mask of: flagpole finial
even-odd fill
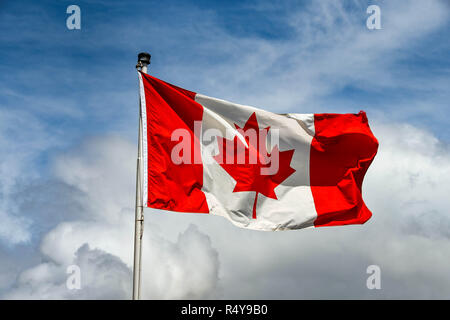
[[[149,53],[145,52],[142,52],[138,54],[138,61],[136,67],[136,68],[144,73],[147,73],[147,66],[150,64],[151,56]]]

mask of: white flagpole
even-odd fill
[[[140,101],[139,116],[138,150],[137,164],[136,185],[135,223],[134,252],[133,282],[133,300],[139,300],[141,291],[140,289],[141,279],[141,257],[142,241],[144,221],[142,191],[142,176],[141,178],[142,170],[142,134],[143,136],[142,127],[142,122],[141,103]],[[150,62],[151,55],[147,53],[138,53],[138,61],[136,68],[142,72],[147,74],[147,67]]]

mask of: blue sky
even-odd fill
[[[109,236],[98,224],[98,211],[114,211],[111,228],[117,228],[121,218],[132,216],[133,170],[137,133],[138,88],[135,67],[137,52],[147,51],[152,54],[151,74],[185,88],[208,95],[277,112],[321,113],[366,111],[382,149],[366,182],[369,202],[380,217],[396,215],[395,221],[376,219],[371,230],[375,236],[381,224],[398,225],[401,230],[428,236],[419,246],[441,246],[444,253],[449,248],[447,231],[438,232],[443,238],[435,239],[436,226],[449,225],[445,197],[438,191],[430,191],[448,171],[450,59],[450,4],[446,1],[258,1],[5,1],[0,2],[0,151],[2,155],[0,189],[0,216],[4,222],[0,230],[0,256],[4,257],[4,269],[0,268],[0,293],[8,297],[28,296],[22,280],[39,268],[62,269],[72,256],[82,264],[86,256],[101,256],[117,266],[119,274],[130,267],[126,250],[119,252],[93,237],[88,250],[69,238],[61,238],[61,248],[52,248],[50,237],[60,238],[63,229],[77,230],[71,223],[85,224],[84,229],[103,234],[106,244]],[[164,230],[174,222],[178,225],[147,246],[172,246],[174,254],[165,257],[175,265],[186,262],[179,239],[189,238],[193,248],[201,244],[210,255],[205,257],[205,272],[212,276],[198,285],[181,282],[177,289],[163,291],[157,280],[149,278],[149,297],[182,297],[187,287],[198,297],[273,297],[253,279],[238,295],[223,279],[235,284],[245,280],[233,276],[234,260],[222,237],[214,233],[226,222],[206,222],[195,217],[166,218],[157,213],[153,224]],[[312,266],[302,265],[310,279],[328,278],[338,288],[342,279],[348,276],[345,266],[335,271],[326,270],[312,274]],[[388,259],[380,253],[371,255],[349,248],[349,271],[357,265],[360,270],[368,261]],[[372,3],[381,7],[382,30],[368,30],[366,9]],[[68,30],[66,9],[71,3],[81,7],[81,30]],[[286,297],[334,297],[340,291],[332,289],[310,293],[292,287]],[[271,239],[281,246],[289,240],[305,240],[321,236],[300,231],[286,239],[255,235],[261,242]],[[385,178],[395,175],[397,180],[390,186],[403,195],[389,200],[396,205],[385,208]],[[103,283],[92,283],[95,294],[80,297],[97,298],[112,290],[120,297],[128,295]],[[36,290],[44,297],[66,297],[60,281],[49,276],[55,293]],[[434,296],[425,289],[438,283],[432,278],[416,285],[417,296]],[[343,249],[361,231],[338,231]],[[408,281],[391,265],[386,272],[393,282],[403,284]],[[379,296],[403,297],[403,291],[394,286]],[[352,286],[348,296],[371,295],[362,288]],[[395,227],[390,233],[401,246],[407,241]],[[419,223],[431,212],[437,213],[431,225]],[[423,257],[416,262],[418,274],[426,271],[422,263],[431,257]],[[293,270],[301,264],[289,258],[285,270]],[[323,260],[305,249],[304,255],[316,263]],[[233,230],[225,228],[238,239],[252,237]],[[271,278],[274,271],[269,268],[256,273]],[[104,187],[96,178],[114,185],[105,187],[105,195],[98,190]],[[323,230],[324,239],[333,239],[334,233]],[[449,291],[446,287],[437,292],[448,298]],[[394,150],[404,150],[404,158],[398,158]],[[401,247],[406,256],[411,248]],[[86,264],[89,272],[99,271]],[[60,256],[51,255],[52,251],[61,252]],[[38,288],[46,287],[36,279]],[[110,199],[112,193],[121,199]],[[39,261],[48,261],[44,268]]]

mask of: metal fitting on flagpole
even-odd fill
[[[145,52],[142,52],[138,54],[138,61],[136,67],[136,68],[144,73],[147,73],[147,67],[151,62],[151,56],[150,54]]]

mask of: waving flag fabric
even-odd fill
[[[144,157],[143,180],[144,202],[148,207],[165,210],[219,215],[228,219],[236,226],[258,230],[281,230],[364,223],[372,216],[362,198],[363,178],[377,151],[378,142],[370,130],[366,114],[362,111],[357,114],[279,114],[210,97],[180,88],[143,73],[139,73],[142,117],[144,133],[143,143]]]

